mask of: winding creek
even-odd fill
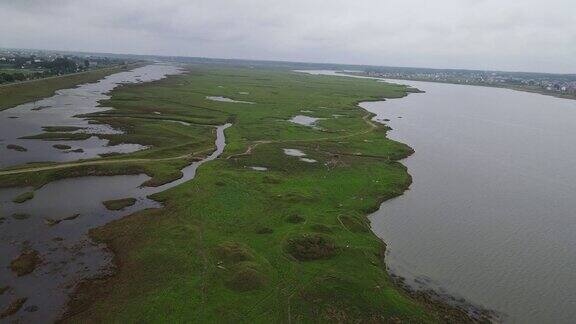
[[[104,274],[112,270],[112,256],[105,247],[92,242],[87,235],[88,230],[143,209],[162,207],[159,203],[147,198],[152,194],[164,191],[194,178],[197,168],[204,163],[215,159],[223,152],[225,145],[224,130],[231,125],[227,124],[214,128],[216,136],[215,151],[201,161],[194,162],[182,170],[183,178],[155,188],[140,186],[150,178],[145,175],[135,175],[73,178],[52,182],[36,190],[33,199],[20,204],[11,201],[15,197],[34,188],[18,188],[0,189],[0,203],[2,220],[0,224],[0,286],[8,286],[9,290],[0,295],[0,308],[4,308],[16,298],[28,298],[23,308],[9,319],[15,321],[32,322],[50,322],[59,318],[70,293],[81,280],[92,276]],[[121,83],[156,80],[179,71],[176,67],[164,65],[152,65],[112,75],[94,84],[86,84],[74,89],[62,90],[52,98],[42,100],[42,104],[57,103],[44,110],[30,110],[34,105],[23,105],[3,112],[0,117],[11,116],[23,117],[9,121],[18,121],[19,127],[10,128],[6,133],[2,127],[2,135],[12,141],[23,134],[41,132],[42,126],[57,125],[70,125],[94,128],[85,119],[73,117],[78,114],[108,109],[97,107],[98,101],[107,98],[106,93]],[[38,159],[54,161],[71,160],[75,158],[57,150],[51,150],[41,140],[22,140],[27,147],[33,148],[26,157],[17,156],[23,152],[0,151],[1,161],[8,165],[30,162]],[[39,252],[42,263],[33,273],[19,277],[10,270],[9,265],[24,249],[33,249]],[[135,197],[135,204],[120,211],[110,211],[103,206],[103,201]],[[86,140],[73,143],[89,152],[94,142]],[[106,132],[115,131],[105,125],[96,125],[96,130]],[[10,215],[27,214],[28,218],[20,219]],[[37,113],[46,111],[45,123]],[[96,145],[106,151],[106,142],[101,142]],[[62,220],[56,224],[50,224],[49,219]]]
[[[426,91],[400,99],[362,103],[361,107],[378,115],[374,118],[393,127],[389,136],[414,148],[416,153],[403,162],[414,179],[411,188],[404,195],[382,204],[380,210],[370,216],[373,231],[388,244],[386,262],[391,272],[406,278],[408,284],[417,289],[433,289],[441,294],[448,294],[498,312],[505,323],[573,323],[576,318],[576,194],[576,144],[576,101],[505,89],[398,80],[390,80]],[[333,72],[316,72],[333,76]]]

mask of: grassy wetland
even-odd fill
[[[135,63],[130,66],[119,66],[94,70],[66,75],[28,81],[19,83],[4,85],[0,86],[0,111],[25,103],[41,99],[53,95],[56,90],[71,88],[80,84],[94,82],[108,75],[126,70],[130,67],[138,66]]]
[[[408,93],[404,86],[351,78],[307,75],[288,71],[210,66],[189,66],[187,73],[150,83],[126,85],[114,90],[104,105],[115,109],[87,116],[95,123],[106,123],[123,130],[123,134],[101,135],[113,143],[136,143],[149,147],[144,151],[77,162],[32,164],[0,172],[0,185],[5,186],[40,186],[55,180],[89,175],[146,174],[152,178],[143,185],[156,186],[181,178],[181,168],[213,151],[214,126],[233,123],[225,132],[227,145],[221,157],[202,166],[194,179],[152,197],[165,205],[160,209],[144,210],[92,230],[90,234],[94,240],[106,243],[115,255],[116,272],[111,276],[84,282],[72,296],[64,322],[190,322],[424,322],[467,321],[463,314],[415,299],[393,284],[384,264],[385,244],[371,232],[366,215],[375,210],[385,200],[402,194],[412,182],[406,168],[397,161],[411,154],[412,148],[386,138],[387,127],[371,121],[371,115],[357,106],[357,102],[402,97]],[[320,118],[312,128],[288,121],[298,114]],[[112,209],[120,209],[134,202],[123,199],[106,202]],[[305,157],[286,155],[285,149],[299,150]],[[211,100],[206,97],[225,97],[239,102]]]

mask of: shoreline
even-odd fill
[[[448,293],[438,292],[432,288],[422,289],[417,289],[406,284],[404,278],[389,271],[386,265],[385,256],[383,255],[383,259],[385,270],[393,282],[394,285],[397,289],[426,306],[441,310],[451,316],[455,316],[459,321],[467,320],[473,322],[485,323],[500,322],[501,316],[495,311],[487,309],[452,295]],[[412,94],[427,93],[417,88],[408,85],[391,82],[387,79],[375,77],[357,75],[336,71],[337,76],[370,79],[377,81],[383,81],[390,84],[397,84],[407,87],[403,96],[395,98],[377,98],[366,100],[359,100],[354,104],[359,108],[369,114],[369,120],[377,125],[377,127],[384,127],[388,131],[393,129],[388,125],[386,120],[382,121],[374,119],[378,115],[362,107],[360,104],[374,102],[384,102],[391,99],[402,99],[407,97]],[[410,180],[405,189],[397,197],[391,197],[380,202],[378,210],[389,200],[402,196],[409,190],[412,183],[412,177],[402,160],[410,158],[416,151],[407,143],[399,142],[407,145],[412,152],[398,161],[405,167]],[[384,245],[385,250],[388,243],[375,233],[370,225],[372,235],[373,233]],[[376,211],[372,211],[365,215],[366,219],[370,222],[369,217]],[[306,71],[296,71],[300,73],[306,73]],[[385,138],[389,138],[387,133]]]
[[[463,316],[474,323],[501,323],[502,316],[495,311],[476,305],[462,298],[458,298],[448,293],[438,292],[432,288],[420,289],[412,287],[405,282],[405,278],[388,271],[387,271],[396,288],[402,291],[421,303],[430,305],[433,307],[439,308],[446,312],[455,316]]]
[[[389,277],[394,287],[400,292],[430,311],[442,314],[444,320],[462,323],[487,323],[495,321],[491,311],[468,303],[455,304],[456,298],[450,295],[437,293],[433,290],[416,290],[405,284],[403,278],[390,272],[387,267],[385,255],[387,243],[370,229],[370,235],[374,236],[382,245],[381,257],[382,267]],[[97,287],[104,282],[113,281],[119,274],[119,270],[123,263],[121,259],[122,251],[115,244],[113,239],[104,239],[96,233],[104,230],[105,225],[97,228],[90,229],[89,234],[90,239],[99,244],[104,244],[105,248],[112,256],[112,265],[108,272],[92,278],[86,278],[80,282],[69,297],[69,300],[59,320],[63,322],[89,308],[94,298],[100,294]],[[371,100],[359,100],[354,104],[360,109],[366,112],[366,121],[370,121],[376,127],[381,127],[389,131],[390,126],[372,119],[377,115],[361,107],[360,104],[366,102],[374,102],[385,101],[389,98],[375,98]],[[409,179],[401,193],[392,197],[387,197],[378,204],[380,206],[389,200],[403,195],[409,188],[412,183],[412,178],[406,169]],[[129,222],[131,218],[139,218],[153,211],[142,210],[123,217],[115,222],[123,220]],[[402,99],[413,93],[424,93],[416,88],[407,88],[405,95],[394,99]],[[368,223],[372,212],[368,212],[362,216]],[[411,151],[400,160],[408,158],[415,152],[410,146]]]
[[[440,81],[423,79],[409,78],[401,78],[397,77],[393,78],[380,77],[364,75],[360,73],[358,74],[354,74],[350,72],[336,71],[336,73],[341,74],[345,76],[350,76],[367,78],[371,78],[379,80],[397,80],[408,81],[425,82],[447,84],[469,86],[475,86],[510,90],[522,92],[538,94],[561,99],[576,100],[576,95],[568,95],[552,92],[548,92],[544,90],[522,88],[522,87],[501,86],[478,83],[462,83],[447,81]]]
[[[389,270],[386,264],[385,252],[382,257],[386,271],[397,289],[426,306],[440,309],[454,320],[468,320],[475,323],[499,323],[501,318],[497,312],[477,305],[447,293],[439,292],[432,288],[420,289],[411,286],[405,283],[405,278],[394,273]],[[383,102],[387,100],[386,98],[371,100],[363,100],[356,103],[359,109],[366,111],[370,116],[369,120],[390,130],[393,130],[390,126],[373,118],[378,115],[360,106],[361,103],[376,102]],[[386,199],[380,203],[379,210],[389,200],[402,196],[409,190],[412,183],[412,177],[407,167],[403,163],[410,180],[404,189],[402,193],[397,196]],[[413,93],[424,93],[426,92],[406,85],[407,89],[405,96],[396,99],[403,99]],[[374,235],[384,244],[384,253],[388,243],[371,229],[371,233]],[[401,163],[405,159],[410,158],[416,151],[406,143],[402,143],[409,147],[413,151],[408,155],[397,162]],[[364,215],[368,221],[373,212]]]
[[[138,62],[125,65],[119,65],[87,71],[67,74],[59,76],[54,76],[50,77],[0,85],[0,97],[9,98],[13,100],[0,100],[0,111],[8,110],[18,106],[51,97],[59,90],[66,89],[72,89],[84,84],[96,82],[112,74],[123,72],[147,65],[145,62]]]
[[[124,239],[134,240],[133,236],[124,234],[125,238],[119,238],[114,236],[110,236],[110,231],[113,233],[120,228],[124,227],[124,230],[131,232],[135,229],[133,225],[143,225],[144,219],[151,215],[159,216],[166,212],[173,213],[174,208],[163,211],[145,210],[130,214],[115,221],[113,225],[106,225],[94,228],[90,230],[90,237],[100,242],[105,242],[108,250],[113,251],[115,268],[113,273],[106,277],[98,276],[84,280],[79,284],[80,289],[75,291],[81,296],[80,304],[88,308],[87,314],[106,316],[103,314],[99,314],[97,310],[91,307],[98,299],[99,294],[106,293],[99,288],[108,286],[119,280],[123,284],[139,283],[137,279],[130,282],[126,282],[126,265],[130,271],[130,262],[134,263],[134,260],[126,259],[133,252],[131,248],[126,249],[126,247],[123,243]],[[431,301],[425,302],[400,289],[392,280],[393,276],[386,269],[384,253],[386,244],[383,240],[370,230],[364,234],[359,234],[363,231],[356,232],[356,229],[352,231],[345,225],[342,225],[345,232],[356,233],[351,235],[358,235],[361,239],[381,246],[378,260],[378,268],[381,269],[374,273],[382,273],[382,283],[400,296],[402,301],[409,300],[409,305],[417,305],[419,309],[425,310],[430,318],[445,319],[449,319],[459,322],[474,322],[461,310],[455,309],[448,304],[440,303],[435,303]],[[379,192],[373,205],[371,201],[366,207],[369,209],[363,209],[358,219],[367,220],[369,214],[380,207],[383,202],[394,197],[401,195],[409,188],[411,182],[411,178],[407,171],[405,166],[398,161],[409,156],[414,152],[411,148],[409,151],[407,145],[396,142],[407,148],[401,150],[397,149],[390,152],[384,151],[384,156],[372,156],[381,158],[384,157],[398,168],[403,167],[407,178],[401,185],[399,182],[392,192],[387,190]],[[375,96],[368,96],[366,100],[360,100],[354,104],[354,109],[359,108],[367,112],[366,116],[357,116],[369,124],[373,124],[374,129],[350,134],[347,136],[357,136],[366,132],[372,133],[373,130],[384,131],[390,128],[385,124],[371,119],[376,115],[359,106],[359,102],[374,101],[381,101],[386,100],[386,98]],[[73,317],[65,317],[60,320],[76,319],[78,313],[73,310],[68,315]],[[361,289],[368,288],[363,281],[358,281],[354,288]],[[405,89],[402,96],[394,97],[389,98],[402,98],[411,93],[410,89]],[[94,286],[94,290],[88,292],[84,289],[82,289],[83,285]],[[367,150],[368,154],[362,154],[358,156],[362,157],[371,157],[369,154],[372,150]],[[172,205],[180,200],[170,202],[170,207],[176,207]],[[163,221],[166,217],[160,217],[157,221]],[[352,153],[351,158],[357,159],[356,155]],[[206,178],[202,179],[198,179],[202,182],[206,182]],[[216,186],[222,186],[222,183],[218,182]],[[336,153],[343,156],[347,153]],[[389,140],[384,133],[384,139]],[[108,284],[103,284],[103,280],[108,282]],[[384,303],[378,307],[390,304]],[[318,140],[307,139],[313,142]],[[66,312],[72,308],[67,307]],[[193,186],[201,186],[201,183]],[[382,309],[386,312],[386,306]],[[367,252],[373,250],[368,248]],[[285,298],[280,300],[286,302]],[[294,225],[283,225],[286,226],[296,226]],[[357,261],[364,261],[362,258]],[[251,153],[248,157],[253,157]],[[82,304],[82,300],[87,303]],[[129,272],[128,275],[134,275]],[[288,181],[289,177],[284,180]],[[288,299],[289,304],[292,302]],[[304,139],[304,143],[308,140]],[[353,170],[357,170],[356,166]],[[346,256],[343,260],[347,260]],[[347,269],[345,267],[340,270]],[[133,235],[138,235],[134,232]],[[168,253],[167,257],[171,256]],[[164,197],[167,195],[160,195]]]

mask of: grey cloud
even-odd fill
[[[265,0],[165,0],[161,1],[109,0],[94,1],[82,0],[26,0],[14,1],[0,0],[0,46],[153,54],[290,60],[390,65],[542,71],[576,73],[575,57],[576,51],[576,3],[572,0],[522,0],[499,1],[493,0],[362,0],[354,1],[332,0],[297,0],[287,1]]]

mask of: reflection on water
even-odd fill
[[[254,102],[242,101],[236,100],[229,98],[221,96],[207,96],[206,99],[214,101],[224,102],[233,103],[253,104],[254,104]]]
[[[288,120],[290,121],[290,122],[304,126],[312,127],[315,128],[319,129],[320,128],[315,125],[317,121],[322,119],[323,118],[318,118],[302,115],[297,115]]]
[[[137,68],[131,71],[112,74],[97,82],[86,84],[70,89],[58,90],[54,96],[34,102],[25,104],[0,112],[0,168],[32,162],[43,162],[52,161],[56,162],[92,158],[104,153],[128,153],[146,148],[137,144],[123,144],[107,147],[108,141],[93,136],[84,141],[48,141],[33,139],[20,139],[24,137],[42,133],[45,126],[55,126],[78,127],[83,128],[73,133],[106,134],[116,134],[121,132],[112,128],[108,125],[92,124],[86,119],[73,117],[78,115],[104,111],[111,108],[99,106],[98,102],[109,98],[108,93],[121,84],[128,83],[148,82],[161,79],[168,75],[180,73],[179,68],[169,65],[156,64]],[[53,147],[54,143],[72,146],[74,150],[82,148],[82,152],[63,151]],[[7,148],[8,145],[18,145],[26,148],[27,152],[18,152]]]

